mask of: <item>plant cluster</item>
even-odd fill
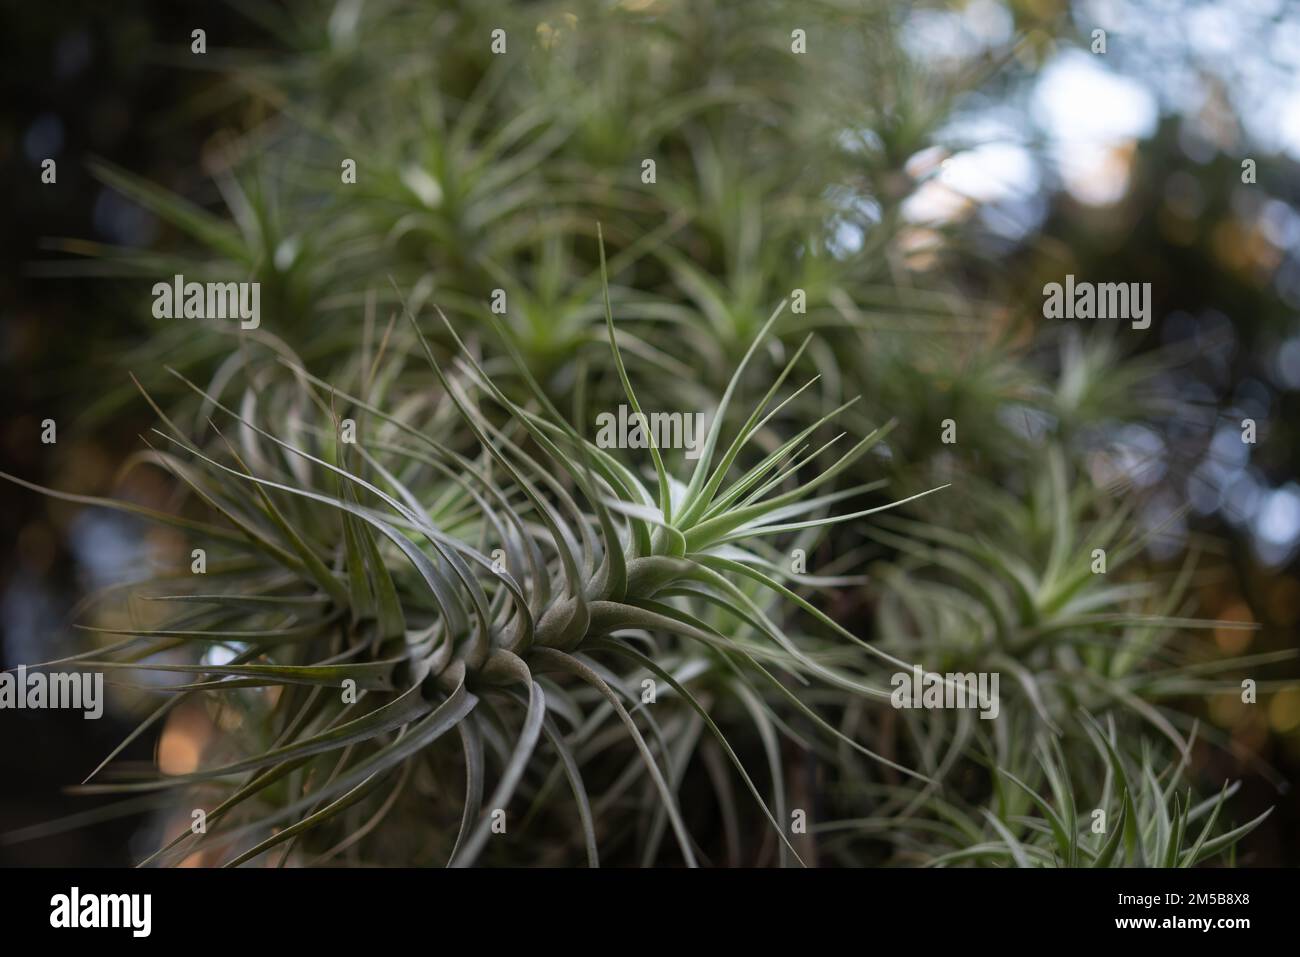
[[[198,771],[166,775],[107,759],[79,790],[158,799],[174,826],[149,863],[453,863],[1188,865],[1224,857],[1257,822],[1231,822],[1230,786],[1196,797],[1193,742],[1221,746],[1179,704],[1228,688],[1269,659],[1223,660],[1207,642],[1191,594],[1196,557],[1170,572],[1147,561],[1143,498],[1116,463],[1114,426],[1169,413],[1156,375],[1169,357],[1129,359],[1115,329],[1077,337],[999,308],[993,282],[976,290],[944,272],[944,235],[902,214],[917,177],[907,162],[928,146],[962,94],[999,66],[991,58],[939,73],[904,52],[897,11],[885,2],[412,4],[339,0],[329,8],[250,8],[289,53],[209,55],[227,75],[246,128],[203,156],[220,202],[185,197],[102,163],[96,173],[169,227],[157,250],[94,249],[94,266],[138,283],[172,277],[261,282],[263,323],[254,330],[160,321],[122,358],[137,380],[106,396],[97,414],[146,400],[158,421],[131,467],[163,468],[180,492],[176,511],[64,495],[168,524],[206,559],[94,597],[89,650],[70,660],[164,692],[131,739],[200,701],[219,731]],[[635,410],[699,408],[710,422],[698,460],[672,449],[612,450],[593,441],[595,415],[623,402]],[[932,673],[1000,673],[1002,703],[992,722],[971,711],[892,708],[890,678],[917,665]]]

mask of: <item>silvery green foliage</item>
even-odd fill
[[[147,399],[158,421],[137,464],[162,468],[186,494],[176,515],[117,505],[176,528],[205,561],[137,589],[149,626],[125,628],[106,595],[83,666],[175,681],[140,731],[201,700],[223,731],[198,771],[166,777],[118,772],[111,753],[81,790],[158,796],[186,828],[148,861],[446,863],[784,863],[1057,865],[1190,864],[1227,852],[1251,825],[1229,827],[1226,794],[1199,802],[1182,789],[1196,738],[1222,745],[1170,702],[1204,697],[1270,660],[1223,661],[1205,644],[1188,589],[1194,566],[1157,578],[1144,558],[1137,492],[1097,480],[1095,427],[1165,412],[1149,386],[1163,359],[1134,362],[1104,329],[1083,340],[1010,330],[994,304],[974,303],[938,270],[913,276],[900,266],[907,158],[924,148],[983,66],[940,76],[910,61],[897,44],[898,13],[885,3],[419,4],[340,2],[324,14],[307,5],[266,20],[291,53],[244,58],[232,80],[272,117],[206,160],[225,207],[212,210],[104,163],[96,175],[170,224],[182,239],[147,253],[101,250],[98,262],[144,288],[172,277],[258,284],[259,327],[161,318],[123,360],[141,379],[108,395],[98,411]],[[930,672],[1001,676],[997,719],[962,710],[893,709],[889,676],[918,664]],[[598,414],[689,408],[710,423],[700,449],[606,448],[593,440]]]

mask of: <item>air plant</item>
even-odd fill
[[[909,775],[920,776],[846,737],[801,698],[797,685],[814,682],[853,696],[888,697],[871,679],[872,664],[893,660],[835,623],[794,589],[799,584],[749,550],[751,543],[864,518],[897,502],[827,516],[827,509],[876,486],[821,491],[862,456],[884,431],[872,432],[819,470],[814,464],[842,437],[811,447],[830,415],[806,425],[746,468],[737,463],[789,399],[778,399],[798,352],[728,443],[721,431],[757,339],[719,400],[701,455],[689,474],[678,479],[652,441],[654,485],[579,433],[537,388],[530,408],[503,393],[444,318],[459,351],[452,366],[438,360],[412,315],[414,333],[441,390],[385,397],[399,415],[381,410],[378,355],[363,397],[335,389],[289,360],[286,383],[262,384],[268,370],[250,371],[241,411],[185,379],[214,417],[206,450],[161,409],[151,457],[225,521],[178,520],[211,549],[211,564],[192,589],[148,599],[178,609],[151,628],[111,628],[113,656],[78,656],[79,667],[192,674],[149,721],[192,694],[239,697],[256,688],[275,701],[264,720],[273,732],[258,752],[183,775],[82,786],[85,793],[129,793],[191,786],[202,792],[210,831],[174,840],[160,859],[216,846],[238,864],[323,827],[347,809],[392,792],[448,731],[458,731],[466,790],[460,828],[447,856],[457,865],[475,862],[546,740],[569,780],[590,864],[598,861],[598,827],[578,757],[603,727],[592,724],[593,706],[627,730],[686,863],[698,860],[671,781],[671,762],[655,708],[635,707],[637,673],[697,714],[794,857],[788,835],[691,686],[704,681],[716,697],[724,689],[759,714],[792,711],[869,758]],[[810,615],[850,645],[854,655],[790,633],[765,610],[754,588]],[[606,320],[615,368],[633,410],[642,412],[619,352],[607,297]],[[258,424],[264,406],[287,410],[293,442]],[[712,606],[749,631],[739,638],[702,617]],[[485,800],[488,752],[499,748],[500,774]],[[340,439],[340,416],[356,418],[356,443]]]
[[[1009,766],[1004,756],[986,761],[995,794],[991,807],[972,807],[960,801],[927,796],[924,813],[885,819],[847,820],[822,826],[828,834],[878,834],[895,843],[904,858],[933,867],[976,866],[1053,867],[1191,867],[1210,859],[1231,862],[1234,846],[1268,817],[1270,810],[1236,827],[1220,828],[1227,801],[1241,784],[1225,782],[1218,795],[1197,801],[1189,788],[1182,789],[1186,760],[1159,769],[1149,751],[1136,758],[1126,753],[1113,721],[1106,727],[1082,711],[1077,724],[1095,753],[1094,786],[1083,787],[1070,770],[1079,765],[1066,759],[1055,735],[1038,735]]]
[[[259,121],[206,159],[217,202],[196,202],[104,163],[94,173],[171,228],[164,250],[116,250],[72,242],[82,271],[139,281],[173,275],[261,281],[268,323],[245,333],[163,323],[121,358],[140,378],[103,395],[93,413],[109,415],[142,394],[158,424],[126,468],[161,468],[180,494],[175,512],[42,489],[52,496],[162,522],[199,562],[94,597],[90,650],[46,664],[104,670],[137,684],[136,703],[164,698],[76,790],[125,797],[102,814],[164,808],[169,831],[145,863],[714,863],[1137,866],[1222,860],[1255,823],[1228,827],[1230,788],[1207,800],[1190,795],[1192,739],[1228,744],[1176,704],[1231,686],[1226,675],[1282,656],[1225,659],[1187,639],[1215,623],[1194,617],[1192,560],[1168,580],[1151,580],[1136,500],[1093,482],[1089,466],[1108,427],[1165,412],[1144,391],[1159,363],[1126,357],[1106,329],[1047,358],[1054,337],[931,271],[923,289],[905,266],[903,202],[917,184],[904,169],[991,61],[954,76],[924,72],[897,48],[897,15],[885,4],[800,6],[817,57],[790,52],[786,4],[464,7],[438,13],[342,0],[331,11],[253,11],[293,53],[245,56],[231,73]],[[651,442],[636,458],[591,440],[591,413],[624,402],[636,414],[686,405],[709,413],[698,460]],[[996,672],[1005,676],[1000,718],[891,708],[890,675],[919,665],[932,672]],[[218,731],[199,768],[172,774],[123,762],[125,748],[196,705]],[[505,25],[518,61],[489,55],[484,37]],[[940,422],[960,417],[961,442],[942,442]],[[1107,825],[1096,833],[1082,809],[1101,808]],[[658,163],[654,183],[637,177],[644,158]]]

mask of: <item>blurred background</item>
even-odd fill
[[[1140,520],[1158,528],[1150,560],[1175,566],[1190,549],[1204,553],[1211,572],[1197,580],[1203,617],[1258,623],[1258,631],[1221,630],[1214,637],[1226,655],[1296,649],[1300,606],[1300,91],[1300,6],[1279,0],[974,1],[899,5],[897,54],[915,65],[919,83],[978,70],[978,77],[906,152],[888,157],[903,187],[886,254],[894,277],[916,288],[943,287],[1041,323],[1042,286],[1066,276],[1153,284],[1153,331],[1133,345],[1166,356],[1155,382],[1179,413],[1127,430],[1124,469],[1145,494]],[[40,484],[88,495],[116,494],[164,508],[171,490],[139,469],[120,484],[115,472],[153,420],[140,401],[104,405],[106,383],[124,381],[115,351],[147,328],[141,304],[76,257],[78,240],[145,249],[179,241],[155,216],[90,174],[87,159],[102,158],[200,202],[214,193],[198,158],[227,132],[256,121],[230,77],[246,56],[274,57],[281,41],[249,6],[160,2],[4,5],[0,27],[5,97],[0,112],[0,179],[6,188],[0,302],[1,470]],[[139,523],[0,484],[0,664],[9,667],[79,650],[69,622],[84,595],[137,576],[173,544]],[[1266,707],[1246,708],[1233,693],[1211,698],[1202,718],[1227,734],[1250,761],[1219,750],[1200,751],[1210,780],[1243,777],[1239,819],[1278,809],[1241,847],[1242,864],[1297,864],[1300,850],[1300,802],[1282,784],[1300,778],[1300,691],[1268,695]],[[5,714],[0,726],[0,831],[18,830],[94,806],[59,790],[82,779],[135,725],[113,711],[96,723],[68,713]],[[149,842],[138,818],[127,818],[0,847],[2,864],[130,863]],[[142,734],[126,755],[185,763],[205,732],[181,723]],[[885,211],[857,198],[833,231],[833,245],[848,256],[868,244]],[[201,24],[215,53],[199,63],[187,56],[190,29]],[[57,188],[39,182],[43,158],[57,160]],[[39,444],[40,422],[58,421],[57,446]],[[1257,445],[1239,440],[1245,417],[1258,422]]]

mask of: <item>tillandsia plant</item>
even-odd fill
[[[789,573],[766,540],[774,536],[810,545],[827,529],[907,502],[839,512],[838,503],[876,491],[880,483],[822,491],[883,437],[878,429],[817,468],[842,435],[816,443],[835,413],[813,420],[757,456],[751,447],[808,385],[786,387],[800,348],[728,441],[722,425],[778,307],[735,371],[689,473],[679,473],[648,432],[653,481],[577,431],[587,414],[581,393],[570,422],[520,366],[535,395],[525,406],[510,399],[439,311],[456,353],[441,362],[410,312],[412,337],[392,333],[345,390],[311,374],[285,345],[262,333],[241,347],[239,368],[205,390],[176,373],[202,404],[194,434],[154,404],[160,423],[143,461],[168,470],[208,515],[158,515],[201,543],[188,570],[139,594],[149,625],[91,627],[108,644],[59,663],[114,672],[190,674],[194,680],[152,689],[168,696],[130,737],[136,737],[194,695],[209,698],[220,725],[252,729],[224,740],[205,768],[162,777],[115,766],[116,749],[77,790],[88,794],[184,793],[169,800],[202,826],[183,829],[145,861],[244,864],[272,851],[323,864],[346,852],[405,863],[544,862],[572,859],[555,790],[566,783],[587,863],[630,843],[637,860],[654,864],[670,831],[682,861],[695,865],[705,853],[691,828],[721,816],[728,860],[743,861],[735,778],[773,834],[781,861],[804,862],[794,844],[808,810],[789,806],[778,738],[822,737],[815,748],[881,816],[816,825],[822,833],[888,834],[903,861],[915,859],[914,832],[971,843],[945,851],[932,840],[929,863],[1191,863],[1229,848],[1258,821],[1210,838],[1226,796],[1194,806],[1173,794],[1181,765],[1160,784],[1145,758],[1140,773],[1127,768],[1114,733],[1085,728],[1107,771],[1101,813],[1117,814],[1103,841],[1081,839],[1063,744],[1040,736],[1039,766],[1025,769],[1017,735],[1063,724],[1077,708],[1130,707],[1181,743],[1167,722],[1120,681],[1125,667],[1081,657],[1039,661],[1028,651],[1048,634],[1087,626],[1071,617],[1147,590],[1095,584],[1067,567],[1074,545],[1055,547],[1044,584],[1008,553],[913,522],[869,532],[909,555],[927,555],[978,589],[975,602],[953,601],[917,575],[884,577],[904,604],[880,609],[881,648],[858,638],[799,593],[838,581]],[[927,631],[983,633],[948,651],[926,642],[932,666],[1009,672],[1023,685],[989,737],[962,711],[954,728],[939,714],[902,761],[860,743],[853,729],[890,706],[886,675],[919,672],[898,634],[901,608],[938,616]],[[969,788],[945,786],[956,764],[974,759],[992,769],[992,807],[973,820],[951,803]],[[704,738],[713,746],[711,814],[682,808],[684,769]],[[394,829],[420,789],[437,796],[425,842],[394,851]],[[758,730],[767,768],[751,774],[725,729],[742,715]],[[1060,458],[1045,473],[1056,536],[1074,536]],[[638,417],[643,412],[618,348],[608,299],[605,306],[613,369]],[[409,358],[424,358],[438,386],[405,373]],[[1030,783],[1044,779],[1061,806],[1051,808]],[[1018,594],[992,584],[999,564]],[[1199,838],[1187,828],[1210,811]],[[785,623],[797,610],[812,629]],[[842,838],[828,848],[853,860]],[[968,616],[959,630],[943,618]]]
[[[682,719],[641,705],[671,699],[712,735],[791,857],[798,858],[787,832],[711,714],[746,707],[773,743],[775,726],[797,716],[866,757],[910,777],[925,777],[847,738],[802,698],[798,686],[810,683],[879,702],[889,697],[875,674],[881,662],[906,665],[847,632],[794,590],[800,584],[763,557],[762,541],[865,517],[901,502],[827,515],[828,508],[880,484],[820,492],[878,441],[883,429],[862,438],[820,470],[815,465],[844,434],[812,448],[812,439],[833,417],[812,421],[745,468],[738,461],[791,397],[779,398],[798,351],[729,441],[721,430],[757,338],[718,403],[701,452],[687,476],[675,475],[651,438],[656,486],[574,429],[537,388],[531,409],[506,397],[444,319],[444,329],[461,349],[448,369],[413,325],[441,391],[402,395],[380,353],[356,396],[330,386],[287,358],[279,371],[250,369],[239,413],[212,393],[184,380],[202,398],[215,440],[200,443],[158,407],[160,445],[148,454],[225,521],[220,525],[179,517],[173,520],[205,543],[189,590],[144,596],[166,608],[156,627],[103,629],[121,640],[76,659],[80,667],[191,674],[137,732],[192,694],[203,693],[258,716],[267,736],[251,754],[178,776],[82,785],[87,794],[191,787],[205,827],[174,840],[151,860],[206,852],[239,864],[292,840],[322,859],[365,840],[423,768],[445,766],[437,741],[455,729],[463,765],[463,809],[454,842],[437,850],[454,864],[473,864],[495,830],[506,834],[515,790],[550,766],[564,770],[590,864],[598,863],[601,835],[619,840],[622,827],[593,810],[617,809],[616,793],[631,787],[651,793],[687,864],[699,858],[677,795],[681,768],[663,724]],[[643,764],[592,800],[582,770],[591,757],[613,749],[608,725],[621,725]],[[772,599],[806,612],[850,648],[791,633],[769,614]],[[636,414],[642,412],[619,352],[607,300],[607,323],[615,368]],[[293,442],[264,427],[269,409],[287,409]],[[338,819],[355,806],[372,815],[359,833],[337,828]],[[656,861],[662,826],[642,835],[641,856]],[[515,838],[502,858],[527,860],[528,843]],[[491,792],[484,789],[490,766],[500,763]],[[771,783],[780,784],[779,764],[771,754]]]
[[[879,568],[875,641],[886,652],[920,659],[936,672],[960,680],[967,675],[998,675],[1002,680],[995,719],[986,723],[967,710],[902,711],[905,738],[914,742],[915,766],[932,780],[920,790],[868,781],[846,782],[844,807],[873,807],[873,818],[825,823],[835,853],[847,861],[861,860],[855,842],[892,842],[904,860],[937,865],[1003,861],[1023,866],[1166,866],[1195,863],[1228,847],[1267,817],[1267,813],[1230,831],[1231,840],[1208,839],[1224,802],[1240,785],[1226,784],[1217,801],[1172,803],[1199,733],[1220,749],[1232,744],[1173,704],[1191,695],[1238,690],[1237,676],[1289,659],[1287,652],[1226,658],[1192,635],[1245,625],[1188,618],[1187,590],[1195,564],[1190,559],[1172,581],[1132,581],[1121,577],[1149,535],[1133,532],[1127,507],[1081,522],[1079,512],[1105,506],[1109,499],[1067,481],[1064,454],[1049,446],[1047,460],[1023,504],[971,480],[962,491],[980,496],[991,524],[972,535],[909,519],[882,516],[865,534],[897,550],[897,563]],[[1171,849],[1170,817],[1182,825],[1215,809],[1191,855]],[[1076,794],[1077,782],[1101,780],[1107,781],[1100,795]],[[1121,850],[1115,826],[1119,813],[1131,820]],[[971,845],[940,854],[935,845],[940,839]],[[1106,838],[1081,844],[1071,835],[1077,829]],[[1050,809],[1035,789],[1048,786],[1058,805]],[[1153,773],[1163,755],[1174,755],[1174,764]],[[1096,714],[1104,714],[1109,730],[1100,734]],[[1081,808],[1094,815],[1092,832]],[[1125,742],[1140,742],[1135,755]]]
[[[1180,791],[1186,763],[1160,768],[1148,752],[1137,758],[1124,755],[1114,721],[1105,728],[1085,713],[1080,723],[1096,756],[1089,789],[1072,779],[1070,768],[1083,766],[1066,759],[1054,735],[1040,735],[1012,758],[987,759],[993,795],[989,806],[977,807],[929,794],[901,815],[842,821],[819,825],[831,838],[832,850],[851,859],[853,843],[870,836],[893,843],[903,859],[923,866],[1114,867],[1190,867],[1209,859],[1231,860],[1235,843],[1259,825],[1271,812],[1231,829],[1216,829],[1227,800],[1240,786],[1225,784],[1218,795],[1195,802],[1190,787]]]
[[[983,61],[964,76],[923,75],[897,50],[900,25],[887,4],[824,2],[802,4],[799,31],[835,48],[814,56],[792,55],[788,8],[783,2],[692,4],[458,4],[440,11],[346,0],[325,11],[310,6],[251,12],[294,53],[285,57],[242,52],[199,62],[226,69],[250,119],[248,131],[209,142],[202,155],[203,204],[103,161],[92,163],[91,173],[166,224],[167,248],[140,250],[70,240],[63,248],[89,260],[66,260],[51,269],[131,278],[257,282],[275,329],[307,359],[345,356],[356,345],[355,318],[369,295],[382,316],[397,304],[390,286],[373,278],[392,275],[416,310],[433,301],[467,319],[498,320],[550,396],[568,398],[578,361],[602,362],[595,221],[601,220],[610,250],[611,299],[619,307],[621,348],[661,369],[671,398],[693,389],[700,404],[719,393],[777,300],[793,298],[777,336],[851,324],[846,316],[897,321],[951,311],[951,304],[893,281],[888,244],[905,230],[898,211],[910,183],[899,167],[942,121],[953,98],[994,65]],[[201,377],[223,360],[223,344],[168,320],[149,323],[147,340],[121,349],[122,363],[167,401],[181,396],[156,360]],[[804,361],[837,368],[834,341],[817,338]],[[92,411],[108,415],[132,394],[114,384]],[[505,52],[477,40],[505,35]],[[783,363],[773,343],[773,374]],[[501,387],[515,386],[506,366]]]
[[[177,192],[103,161],[91,174],[161,223],[164,236],[148,250],[69,241],[52,272],[87,272],[156,290],[135,341],[83,420],[147,407],[156,425],[118,477],[159,470],[175,491],[171,510],[40,487],[52,497],[157,522],[159,569],[92,595],[73,611],[86,646],[37,668],[107,672],[142,721],[74,791],[122,798],[64,823],[154,810],[164,824],[145,864],[815,864],[965,866],[1146,866],[1233,862],[1234,846],[1263,820],[1235,817],[1232,785],[1200,773],[1193,745],[1232,750],[1234,741],[1197,720],[1200,704],[1289,655],[1226,655],[1201,636],[1250,624],[1206,620],[1195,599],[1197,547],[1170,569],[1148,559],[1159,534],[1115,447],[1115,430],[1177,413],[1159,378],[1183,357],[1168,349],[1133,357],[1110,326],[1076,337],[1019,317],[993,279],[955,276],[936,253],[940,236],[903,213],[933,171],[936,135],[958,100],[1011,54],[999,47],[952,71],[927,69],[903,50],[903,13],[884,2],[412,4],[341,0],[331,5],[248,6],[285,51],[211,56],[240,121],[202,150],[200,185]],[[127,752],[190,713],[207,729],[191,762],[131,763]],[[203,311],[229,287],[257,289],[258,300],[225,299],[222,324]]]

